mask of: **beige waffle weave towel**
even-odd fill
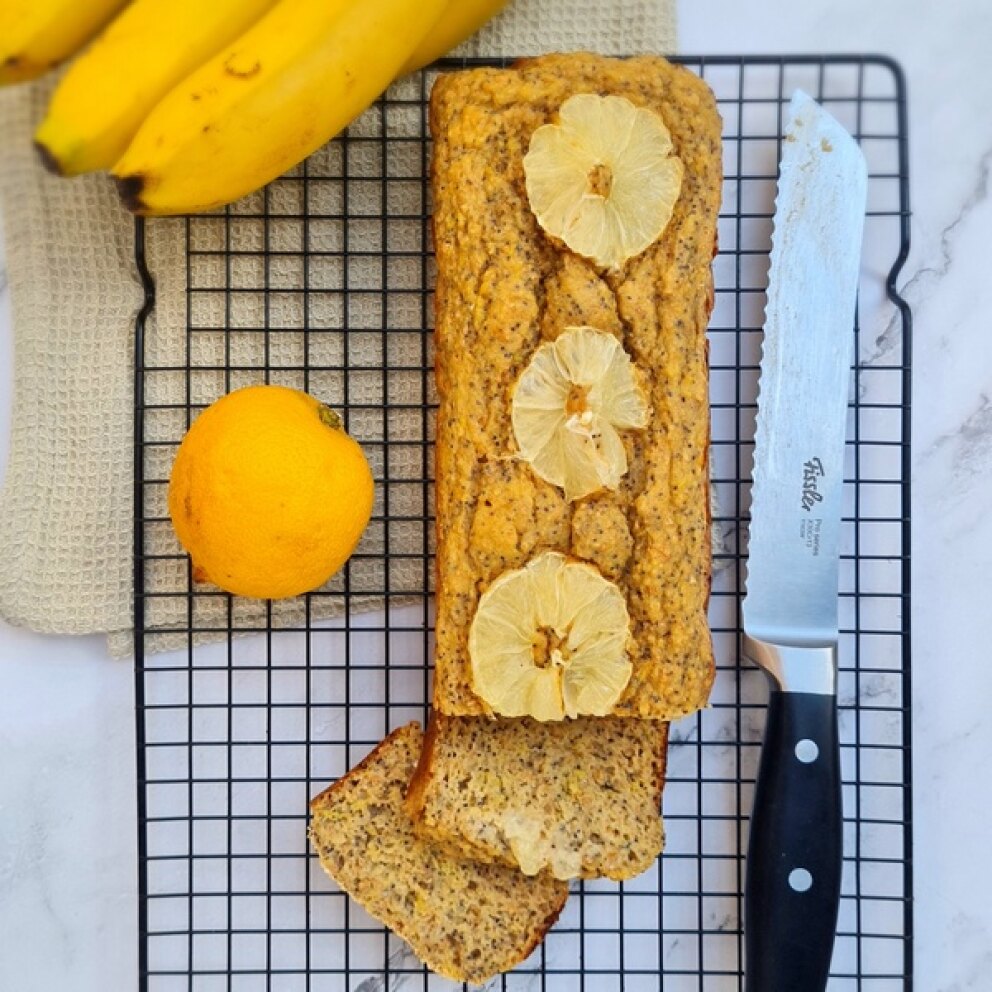
[[[47,632],[76,633],[108,632],[113,653],[129,651],[132,614],[133,325],[141,294],[133,264],[133,225],[104,176],[65,181],[49,177],[38,165],[30,143],[31,132],[44,111],[52,80],[0,91],[0,197],[14,325],[15,380],[10,457],[0,501],[0,614],[9,622]],[[549,50],[593,49],[608,54],[674,50],[674,0],[519,0],[460,50],[459,54],[536,54]],[[169,221],[149,224],[151,264],[161,291],[149,338],[158,355],[183,354],[186,322],[182,225]],[[176,590],[184,580],[177,565],[152,577],[157,587]],[[226,602],[204,598],[199,624],[209,625],[211,609],[226,623]],[[167,604],[149,622],[167,626],[174,619]],[[232,364],[252,364],[252,354],[232,352]],[[286,604],[277,620],[293,621],[295,606]],[[394,578],[399,584],[418,580],[414,572]],[[381,576],[370,574],[369,589],[381,588]],[[370,533],[368,548],[374,553],[381,537]],[[251,627],[253,617],[246,614],[235,622]],[[184,402],[183,387],[177,382],[175,401]],[[166,548],[172,538],[164,529],[159,539]],[[168,648],[168,638],[147,646]],[[373,608],[379,601],[370,596],[363,604]],[[334,612],[334,599],[327,599],[327,613]]]

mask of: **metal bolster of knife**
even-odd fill
[[[832,695],[836,694],[837,648],[835,644],[810,646],[786,645],[768,642],[744,635],[744,654],[765,671],[781,691],[822,695]]]

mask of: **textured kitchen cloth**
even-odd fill
[[[75,633],[108,632],[113,653],[129,651],[132,620],[133,325],[142,296],[133,264],[133,221],[120,207],[109,181],[96,175],[66,182],[46,175],[31,148],[31,133],[43,114],[53,80],[0,91],[0,201],[14,324],[15,381],[10,456],[0,500],[0,614],[9,622],[48,632]],[[592,49],[607,54],[674,50],[674,0],[519,0],[458,51],[466,55],[524,55],[556,50]],[[156,355],[183,354],[187,325],[182,223],[155,220],[149,224],[150,265],[159,285],[159,302],[147,333]],[[209,626],[212,609],[221,625],[228,623],[226,599],[199,597],[204,602],[197,626]],[[155,588],[177,588],[182,562],[172,562],[151,578]],[[150,626],[167,625],[173,620],[169,607],[155,606],[157,613],[145,619]],[[276,622],[293,622],[299,603],[277,606]],[[337,598],[315,599],[314,613],[333,613]],[[233,343],[230,363],[252,365],[252,354],[240,354]],[[151,539],[174,551],[165,529]],[[367,577],[368,589],[383,588],[373,569]],[[185,402],[185,386],[177,380],[175,402]],[[151,648],[172,646],[166,637],[148,644]],[[379,538],[372,533],[366,549],[374,553]],[[395,587],[416,576],[391,576]],[[380,603],[373,595],[362,602],[370,608]],[[253,614],[234,619],[251,627]],[[249,613],[265,606],[243,604]]]

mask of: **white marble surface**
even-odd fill
[[[992,297],[988,261],[992,216],[988,177],[992,163],[992,76],[986,69],[992,22],[985,0],[965,0],[939,5],[913,0],[822,0],[802,5],[786,0],[741,4],[735,0],[681,3],[680,43],[684,52],[879,51],[901,60],[909,78],[914,245],[901,282],[915,311],[914,520],[913,596],[916,922],[916,987],[927,992],[987,990],[992,961],[992,864],[986,842],[992,722],[986,719],[992,672],[985,658],[992,551],[992,519],[986,511],[992,472],[992,347],[987,330]],[[102,638],[46,638],[0,625],[0,989],[12,992],[106,992],[136,988],[134,796],[132,678],[130,664],[108,660]],[[6,296],[0,287],[0,465],[6,453],[11,386],[10,322]]]

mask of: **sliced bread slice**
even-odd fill
[[[517,866],[530,876],[548,869],[560,879],[606,877],[621,881],[648,869],[663,848],[663,826],[659,808],[664,781],[668,726],[665,722],[607,717],[541,723],[531,719],[449,717],[435,712],[429,725],[421,757],[407,796],[407,806],[419,836],[475,859]]]
[[[541,941],[562,910],[568,894],[568,885],[546,875],[528,879],[518,869],[454,858],[414,834],[412,824],[403,807],[403,798],[420,753],[423,736],[419,724],[413,722],[393,732],[351,772],[311,801],[310,839],[327,874],[369,912],[396,932],[431,970],[454,980],[480,984],[523,961]]]

